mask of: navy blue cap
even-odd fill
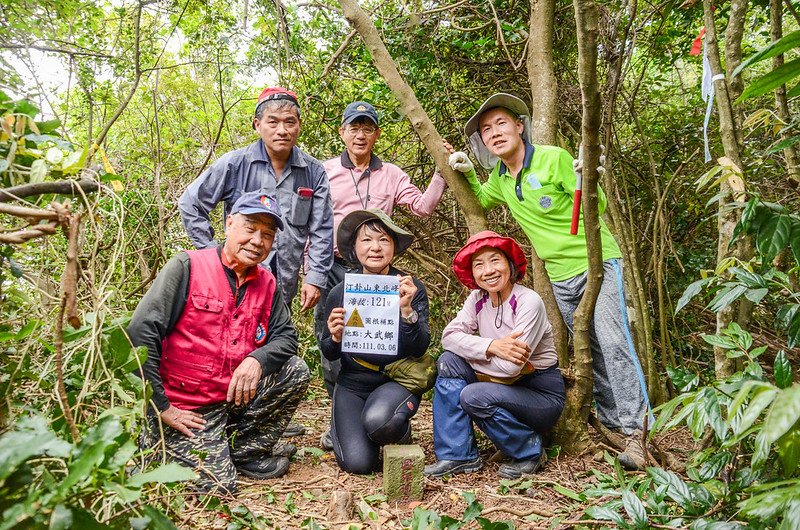
[[[376,110],[371,104],[364,101],[356,101],[348,104],[343,113],[343,119],[342,124],[345,125],[349,124],[359,118],[364,117],[368,118],[378,126],[378,116]]]
[[[274,219],[278,229],[283,230],[284,226],[279,207],[278,202],[274,196],[266,195],[257,191],[243,194],[236,200],[230,213],[231,215],[239,213],[245,215],[267,214]]]

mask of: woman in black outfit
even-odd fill
[[[382,373],[384,365],[402,358],[419,357],[425,353],[430,342],[428,322],[429,308],[426,290],[422,283],[392,266],[391,260],[408,248],[413,241],[413,235],[396,226],[382,210],[373,209],[352,211],[341,222],[337,232],[337,244],[342,255],[353,263],[361,264],[355,273],[400,276],[400,303],[398,349],[396,355],[386,355],[342,353],[341,349],[345,312],[343,306],[344,282],[332,288],[326,300],[327,327],[321,345],[323,355],[330,360],[342,359],[342,366],[335,388],[332,400],[331,430],[335,455],[340,467],[346,472],[364,474],[375,472],[379,468],[380,447],[387,444],[406,443],[411,439],[410,419],[417,411],[420,398]]]

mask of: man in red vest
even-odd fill
[[[237,473],[254,479],[269,479],[285,475],[295,447],[290,444],[275,445],[304,394],[309,382],[309,369],[297,355],[297,340],[289,311],[271,271],[259,265],[270,252],[277,231],[284,227],[276,198],[256,192],[242,194],[226,219],[224,244],[214,248],[181,252],[167,263],[137,307],[127,330],[134,345],[148,348],[148,357],[142,369],[153,390],[152,405],[140,444],[145,448],[166,449],[168,457],[199,472],[198,487],[203,491],[219,490],[235,491]]]

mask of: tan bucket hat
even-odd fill
[[[522,99],[507,93],[496,93],[487,99],[466,123],[465,132],[468,138],[473,155],[484,168],[491,169],[497,164],[498,158],[489,151],[480,136],[479,125],[481,115],[489,110],[500,107],[508,110],[523,121],[523,137],[528,143],[532,143],[531,121],[529,109]]]
[[[415,239],[414,235],[396,225],[385,212],[376,208],[365,210],[355,210],[344,217],[339,226],[337,232],[337,243],[339,251],[344,258],[354,264],[358,264],[354,249],[354,237],[359,227],[368,221],[375,220],[381,221],[395,237],[396,244],[394,251],[395,258],[409,248]]]

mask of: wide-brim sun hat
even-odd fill
[[[502,236],[494,231],[486,230],[472,235],[466,243],[455,255],[452,268],[459,281],[470,289],[479,289],[472,272],[472,259],[477,252],[485,248],[494,248],[503,252],[514,266],[516,270],[516,276],[510,279],[515,282],[524,277],[527,267],[527,259],[520,245],[513,238]]]
[[[394,257],[399,255],[410,247],[414,240],[414,235],[396,225],[384,211],[376,209],[356,210],[346,215],[339,225],[337,232],[337,243],[339,251],[343,257],[354,264],[358,263],[354,248],[354,237],[360,226],[369,221],[374,220],[381,221],[394,236],[395,240]]]
[[[532,143],[531,119],[529,109],[523,100],[513,95],[506,93],[496,93],[488,98],[479,108],[467,122],[465,126],[465,133],[468,138],[473,155],[484,168],[491,169],[497,164],[498,157],[491,153],[482,140],[479,129],[481,115],[494,108],[505,108],[515,116],[521,119],[523,123],[523,137],[528,143]]]

